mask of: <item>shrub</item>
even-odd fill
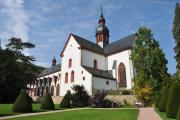
[[[71,106],[70,102],[72,98],[72,95],[70,91],[68,90],[61,102],[60,105],[61,108],[70,108]]]
[[[179,107],[176,118],[176,120],[180,120],[180,107]]]
[[[163,87],[161,90],[161,97],[159,101],[159,111],[161,112],[165,112],[166,110],[167,103],[168,99],[169,91],[168,87]]]
[[[167,117],[175,118],[178,110],[178,108],[180,104],[180,83],[176,83],[178,82],[174,83],[170,91],[169,98],[167,104],[166,111]]]
[[[25,90],[22,90],[20,94],[17,98],[13,106],[12,110],[13,112],[24,113],[32,112],[32,103],[31,103],[29,95],[27,94]]]
[[[55,108],[55,106],[52,99],[50,94],[48,93],[45,97],[41,104],[41,109],[50,110],[54,110]]]
[[[101,91],[103,92],[97,91],[92,98],[91,101],[93,107],[99,107],[97,108],[101,107],[99,108],[105,108],[112,107],[112,103],[113,104],[110,100],[106,99],[105,98],[107,94],[105,93],[107,92]]]
[[[90,105],[89,104],[89,98],[90,98],[87,92],[84,87],[85,86],[80,85],[82,86],[78,85],[74,85],[72,88],[73,91],[74,89],[74,93],[72,95],[72,106],[75,107],[82,107]]]
[[[128,95],[132,94],[132,91],[130,90],[122,90],[121,93],[123,95]]]
[[[155,107],[158,108],[159,108],[159,103],[161,96],[161,94],[159,94],[155,96]]]

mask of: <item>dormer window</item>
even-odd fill
[[[94,63],[94,68],[97,69],[97,60],[95,58]]]
[[[70,57],[69,62],[68,68],[69,66],[69,69],[72,65],[72,59]]]

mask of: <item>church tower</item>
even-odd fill
[[[97,28],[96,29],[96,36],[95,34],[96,40],[96,44],[97,44],[103,48],[107,46],[108,44],[109,46],[109,29],[106,27],[105,22],[105,18],[103,17],[102,6],[101,7],[101,14],[99,19]]]

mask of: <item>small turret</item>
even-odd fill
[[[56,60],[54,56],[54,59],[52,61],[52,66],[55,66],[56,64]]]

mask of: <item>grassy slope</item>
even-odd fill
[[[42,115],[33,116],[17,118],[13,119],[8,119],[11,120],[137,120],[139,110],[137,109],[132,109],[114,110],[94,110],[90,109],[88,110],[78,110],[66,112],[56,113],[54,113]]]
[[[168,119],[165,112],[161,112],[156,109],[156,111],[160,116],[163,120],[174,120],[176,119],[169,118]]]
[[[18,114],[11,111],[13,104],[0,104],[0,117],[5,116],[13,115]],[[46,110],[41,110],[40,108],[40,104],[33,104],[33,111],[36,112],[42,112]],[[55,109],[60,109],[58,104],[54,106],[57,108]]]

